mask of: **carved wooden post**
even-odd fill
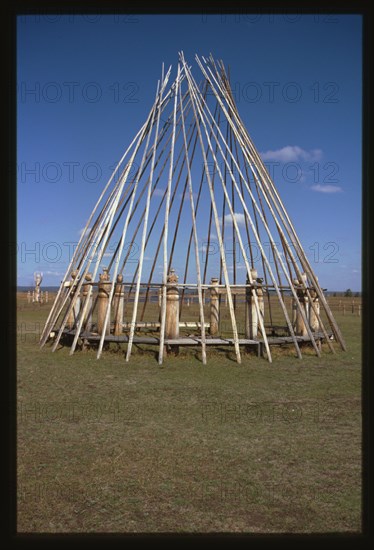
[[[48,297],[49,299],[48,292],[48,291],[45,291],[45,303],[48,303]]]
[[[298,308],[296,299],[293,296],[291,300],[292,308],[292,326],[295,332],[296,328],[296,324],[297,312]],[[295,289],[297,294],[297,287],[299,286],[299,282],[298,279],[293,279],[292,283]]]
[[[252,295],[252,290],[250,287],[246,287],[245,312],[245,335],[246,339],[257,339],[258,333],[258,318],[257,311],[255,305],[255,301]],[[251,267],[251,273],[254,284],[257,280],[257,270]],[[246,284],[249,285],[249,278],[247,274]]]
[[[179,337],[179,291],[177,286],[168,286],[166,293],[166,314],[165,335],[165,339],[175,339]],[[168,283],[177,284],[178,282],[178,277],[175,273],[175,271],[172,267],[168,276],[167,281]],[[172,346],[171,350],[178,354],[179,346]]]
[[[82,295],[83,295],[82,308],[85,307],[86,300],[90,300],[86,310],[85,317],[83,323],[84,330],[87,332],[91,332],[92,324],[92,292],[89,298],[90,285],[88,284],[83,286],[83,290]],[[85,276],[85,280],[89,284],[92,280],[92,273],[87,273]]]
[[[114,335],[118,336],[122,333],[123,323],[123,315],[124,297],[124,293],[122,284],[123,280],[123,275],[118,273],[116,283],[114,296],[113,300],[114,314]]]
[[[218,278],[211,278],[210,297],[210,335],[214,335],[218,334],[219,330],[219,295],[217,291],[218,282]]]
[[[31,293],[29,290],[27,293],[27,298],[29,304],[31,301]]]
[[[307,320],[308,320],[309,316],[309,308],[308,299],[306,295],[306,291],[302,288],[300,283],[300,287],[297,291],[297,293],[301,307],[303,310]],[[296,312],[296,329],[295,331],[297,335],[302,336],[307,336],[308,334],[306,327],[299,308],[298,308]],[[303,282],[306,286],[307,281],[306,274],[303,272],[302,277]]]
[[[311,330],[315,332],[318,332],[320,328],[319,323],[319,318],[318,318],[320,311],[320,306],[318,297],[317,293],[313,288],[310,292],[311,297],[316,310],[318,314],[318,317],[316,314],[313,309],[311,305],[310,304],[309,313],[309,321]]]
[[[257,294],[259,309],[262,320],[264,322],[265,307],[264,300],[264,292],[262,284],[263,283],[263,279],[259,278],[256,279],[257,283]]]
[[[35,291],[33,291],[32,294],[32,301],[34,304],[35,300]]]
[[[98,287],[98,295],[97,318],[97,330],[100,335],[103,333],[104,324],[107,312],[108,307],[110,307],[109,300],[109,296],[111,287],[111,283],[109,281],[109,275],[108,270],[104,267],[103,273],[99,275],[100,281]],[[110,334],[110,317],[106,329],[106,334]]]
[[[70,312],[68,318],[66,325],[69,330],[73,329],[77,321],[79,316],[80,306],[80,296],[78,295],[77,299],[74,306]],[[71,275],[72,281],[70,282],[70,286],[73,287],[70,293],[70,304],[73,300],[76,292],[76,285],[78,281],[76,281],[78,273],[78,270],[72,270]]]

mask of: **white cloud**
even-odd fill
[[[311,190],[318,192],[331,194],[336,193],[344,191],[343,190],[340,186],[316,184],[316,185],[311,186]]]
[[[78,232],[78,234],[80,238],[85,230],[85,227],[81,228]],[[88,233],[91,229],[91,228],[90,226],[88,229]]]
[[[234,216],[236,221],[238,225],[246,223],[245,222],[245,215],[242,213],[234,213]],[[232,218],[231,214],[227,214],[224,219],[226,225],[232,223]]]
[[[187,189],[184,195],[184,201],[186,202],[190,202],[190,194],[188,189]],[[198,194],[195,192],[192,193],[193,196],[195,208],[196,208],[196,201]],[[181,201],[183,197],[183,193],[179,193],[178,196],[178,197]]]
[[[153,193],[153,196],[163,196],[165,192],[165,189],[160,188],[156,188]]]
[[[277,150],[269,150],[265,152],[259,153],[263,161],[269,160],[274,161],[284,162],[311,161],[317,161],[321,159],[322,155],[322,150],[318,149],[309,150],[305,150],[298,146],[287,146]]]

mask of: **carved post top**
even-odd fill
[[[211,280],[211,284],[214,285],[218,285],[219,279],[215,277],[212,277]]]
[[[43,273],[39,272],[35,272],[34,275],[34,281],[36,286],[40,286],[41,283],[43,279]]]
[[[174,268],[171,268],[169,274],[167,278],[167,282],[170,283],[178,283],[178,279],[179,279],[178,275],[176,275],[175,270]]]
[[[93,273],[90,272],[86,273],[85,278],[86,281],[90,282],[92,279],[92,274]]]
[[[105,276],[107,281],[111,280],[110,279],[109,271],[107,267],[103,267],[103,276]]]
[[[123,276],[122,274],[118,274],[117,277],[116,281],[118,282],[116,283],[122,283],[123,281]]]
[[[71,273],[71,277],[74,281],[77,278],[78,274],[78,270],[74,269]]]
[[[99,274],[99,278],[100,282],[108,282],[110,279],[108,268],[103,267],[103,273],[101,274]]]

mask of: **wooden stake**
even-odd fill
[[[168,244],[169,215],[171,191],[172,176],[173,172],[172,168],[173,162],[175,143],[176,121],[176,116],[177,100],[180,72],[180,65],[178,65],[178,75],[175,93],[173,120],[173,135],[171,147],[169,176],[168,179],[166,203],[165,208],[165,221],[163,233],[163,283],[162,292],[163,290],[161,309],[161,323],[160,336],[159,353],[158,362],[162,365],[164,348],[164,339],[166,328],[166,303],[167,299],[166,292],[166,284],[168,281],[167,267],[168,263],[168,256],[167,252]],[[179,313],[178,315],[177,322],[179,322]],[[179,306],[179,296],[178,298],[178,308]],[[183,111],[182,113],[182,120],[183,118]],[[178,332],[179,330],[179,324],[178,326]]]
[[[72,282],[71,283],[72,288],[70,294],[70,300],[72,304],[77,293],[77,297],[73,306],[70,311],[66,325],[69,330],[72,330],[76,325],[77,319],[79,318],[80,304],[80,299],[79,292],[76,287],[78,271],[74,269],[71,273]]]
[[[216,288],[219,282],[218,278],[211,278],[210,297],[210,334],[215,335],[219,333],[219,296]]]
[[[86,273],[85,279],[88,284],[84,285],[83,290],[83,302],[82,309],[85,313],[84,312],[83,326],[85,332],[91,332],[92,326],[92,295],[89,291],[89,285],[92,281],[92,273]],[[87,299],[88,301],[88,307],[85,307]]]
[[[123,275],[118,273],[116,283],[115,292],[113,300],[114,318],[114,335],[119,336],[122,332],[123,320],[124,298],[124,293],[122,284],[123,280]]]
[[[309,310],[309,320],[311,329],[315,332],[319,332],[320,328],[319,320],[320,306],[318,296],[316,291],[314,290],[310,290],[310,295],[315,307],[315,310],[312,307]],[[316,310],[318,314],[315,313],[315,311]]]
[[[102,274],[99,275],[100,281],[98,287],[98,294],[97,317],[97,330],[100,335],[104,334],[104,329],[105,321],[108,309],[110,310],[109,296],[112,284],[109,281],[109,276],[108,271],[104,269]],[[107,322],[105,330],[105,334],[110,334],[110,326]]]
[[[179,291],[177,286],[168,286],[166,292],[166,311],[165,334],[165,339],[177,339],[179,336]],[[174,269],[172,267],[167,279],[168,284],[178,283],[178,277],[176,274]],[[171,351],[178,355],[179,350],[179,346],[171,346]]]
[[[308,299],[304,289],[301,284],[306,283],[306,274],[302,274],[303,279],[303,283],[299,283],[301,288],[297,289],[297,294],[301,308],[298,308],[296,314],[296,334],[302,336],[307,336],[308,332],[304,318],[308,319]],[[304,315],[302,315],[301,307],[304,311]]]

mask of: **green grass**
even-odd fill
[[[49,344],[40,351],[37,340],[51,304],[40,306],[25,303],[24,298],[18,304],[18,531],[23,532],[303,532],[359,532],[361,528],[361,364],[360,317],[336,312],[336,317],[347,343],[348,351],[332,355],[324,344],[321,358],[316,357],[311,349],[303,349],[304,360],[298,361],[292,348],[274,350],[273,364],[253,355],[243,355],[243,365],[237,365],[232,350],[208,350],[208,365],[203,366],[195,351],[183,349],[178,357],[167,357],[160,368],[152,351],[135,350],[130,363],[125,363],[123,351],[116,351],[114,346],[97,361],[95,351],[77,352],[71,357],[66,347],[52,354]]]

